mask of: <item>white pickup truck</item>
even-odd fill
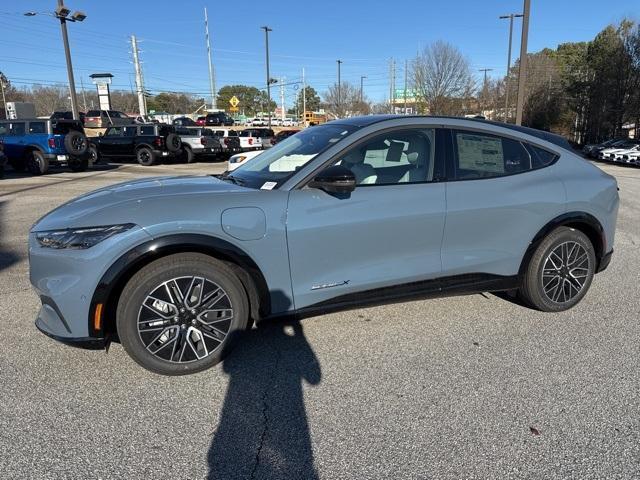
[[[237,132],[240,140],[240,146],[242,151],[259,150],[263,149],[262,140],[260,137],[255,135],[253,129],[248,129]]]
[[[191,163],[204,156],[219,156],[222,152],[222,147],[221,142],[211,129],[200,127],[176,127],[175,130],[180,137],[182,144],[182,156],[187,163]]]

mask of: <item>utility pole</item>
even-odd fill
[[[285,116],[285,103],[284,105],[285,97],[285,86],[284,88],[285,77],[281,77],[280,80],[280,94],[281,114],[281,118],[282,122],[284,122]]]
[[[60,22],[66,60],[69,85],[73,120],[78,120],[79,118],[77,100],[75,88],[75,84],[71,57],[65,16],[59,13],[56,15]],[[58,7],[56,12],[62,12],[66,10],[68,15],[69,10],[64,5],[63,0],[57,0]]]
[[[404,99],[404,115],[407,115],[407,88],[408,68],[408,62],[409,61],[405,60],[404,81],[404,94],[403,92]]]
[[[144,91],[144,87],[142,77],[142,73],[140,64],[139,59],[139,53],[136,36],[132,34],[131,39],[131,43],[134,63],[135,73],[136,91],[138,99],[139,109],[139,114],[143,117],[147,115],[145,106]]]
[[[512,44],[513,22],[514,18],[520,18],[524,16],[521,14],[513,14],[500,16],[499,19],[505,19],[509,18],[509,36],[508,51],[507,72],[505,84],[505,107],[504,122],[508,124],[509,110],[509,95],[510,73],[512,50]]]
[[[336,60],[337,64],[337,108],[338,112],[337,112],[339,115],[341,108],[341,64],[344,63],[340,60]]]
[[[391,57],[390,64],[390,113],[395,114],[395,74],[396,76],[395,60]]]
[[[523,112],[524,98],[526,84],[527,66],[527,49],[530,9],[530,0],[524,0],[522,32],[518,81],[518,86],[516,110],[516,125],[521,125]]]
[[[360,76],[360,103],[363,103],[363,80],[367,78],[367,76]]]
[[[205,24],[205,31],[207,47],[208,66],[210,85],[211,102],[211,106],[212,110],[217,109],[217,104],[215,82],[215,73],[212,62],[212,54],[211,50],[209,30],[208,25],[208,18],[207,9],[205,6],[204,10]]]
[[[482,88],[483,99],[481,107],[484,110],[486,106],[485,102],[486,98],[487,90],[487,73],[488,71],[492,71],[494,69],[488,68],[484,68],[486,69],[479,69],[480,72],[484,72],[483,89]]]
[[[83,80],[81,75],[81,88],[83,100],[83,106],[85,113],[88,109],[87,108],[87,102],[86,97]]]
[[[307,127],[306,126],[306,92],[305,73],[305,69],[303,66],[302,71],[302,86],[303,90],[302,94],[303,98],[303,108],[302,106],[303,113],[302,111],[303,126]]]
[[[269,105],[271,101],[270,88],[271,80],[270,76],[269,53],[269,32],[273,30],[267,26],[264,26],[260,28],[263,29],[265,33],[265,39],[266,61],[266,72],[268,105],[267,107],[268,111],[268,128],[271,128],[271,110]]]
[[[8,114],[5,95],[5,84],[6,78],[2,72],[0,72],[0,88],[2,95],[3,105],[5,113],[5,119],[8,119]]]

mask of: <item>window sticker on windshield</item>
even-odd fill
[[[495,173],[504,173],[504,158],[501,139],[479,135],[467,134],[459,134],[456,135],[457,140],[459,163],[459,168],[461,169]]]
[[[261,189],[266,190],[272,190],[277,184],[277,182],[269,181],[270,182],[266,182],[262,185]]]

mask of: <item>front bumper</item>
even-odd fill
[[[104,344],[105,331],[102,327],[97,331],[94,327],[93,308],[91,302],[105,272],[123,253],[146,241],[151,240],[151,236],[138,226],[132,229],[107,239],[90,248],[82,250],[63,249],[59,250],[41,247],[36,240],[33,231],[29,237],[30,281],[42,304],[35,321],[37,328],[47,335],[65,343],[97,345]]]

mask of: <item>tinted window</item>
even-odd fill
[[[140,135],[155,135],[155,133],[154,126],[141,126],[140,129]]]
[[[108,128],[105,133],[105,136],[118,136],[122,135],[122,127],[110,127],[112,128]]]
[[[349,150],[338,159],[335,164],[345,166],[354,172],[357,185],[391,185],[395,184],[428,182],[434,179],[436,172],[436,152],[435,129],[413,129],[411,130],[398,130],[376,136],[370,140]]]
[[[10,123],[10,125],[9,134],[15,136],[20,136],[25,134],[25,124],[24,122],[20,122],[18,123]]]
[[[137,132],[137,128],[138,127],[134,126],[123,127],[123,132],[124,136],[131,137],[135,136]]]
[[[487,134],[467,131],[453,131],[454,140],[456,179],[490,178],[497,177],[528,171],[532,168],[530,154],[519,141]]]
[[[237,137],[238,135],[239,134],[235,131],[229,131],[228,134],[229,137]]]
[[[45,123],[43,122],[30,122],[29,125],[29,133],[36,134],[42,134],[46,133]]]
[[[0,123],[0,135],[7,135],[9,128],[8,124],[4,123]]]
[[[96,110],[91,110],[87,112],[86,116],[89,117],[98,117],[101,115],[100,111]]]
[[[549,165],[555,161],[558,157],[558,155],[552,152],[543,149],[538,147],[533,146],[529,144],[525,144],[525,146],[529,152],[531,156],[532,164],[532,168],[536,169],[544,167]]]

